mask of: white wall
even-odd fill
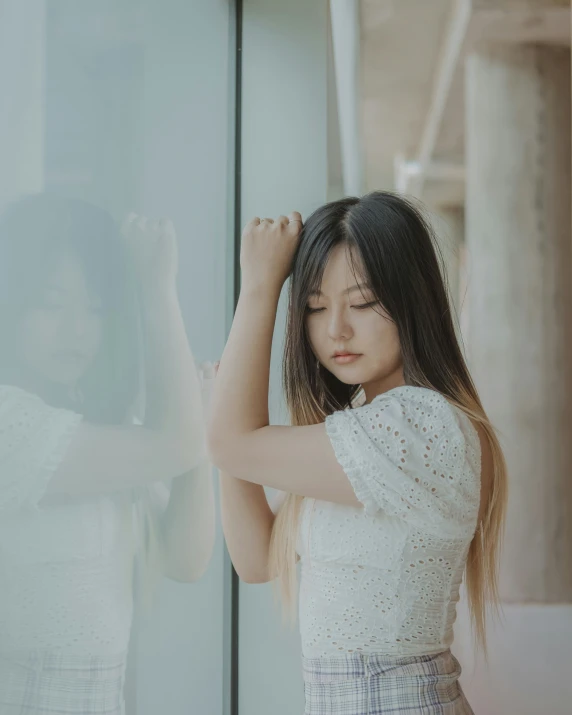
[[[304,216],[326,201],[328,177],[327,164],[327,0],[292,0],[287,3],[276,0],[244,0],[243,80],[243,133],[242,211],[243,223],[254,215],[273,216],[297,210]],[[292,631],[282,625],[279,606],[274,601],[271,585],[240,585],[240,624],[239,702],[241,715],[290,715],[303,712],[303,687],[301,673],[301,654],[297,624]],[[271,420],[275,423],[283,422],[286,416],[282,402],[280,372],[282,335],[284,328],[284,305],[281,301],[273,351],[271,382]]]
[[[476,715],[570,715],[572,710],[572,605],[504,604],[502,621],[490,622],[488,629],[488,665],[481,656],[476,657],[472,643],[466,602],[463,601],[459,610],[455,633],[455,644],[453,650],[463,667],[461,683]]]

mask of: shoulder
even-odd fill
[[[416,445],[425,453],[442,458],[447,454],[447,461],[465,460],[467,450],[471,453],[475,469],[480,458],[479,434],[468,417],[439,392],[427,388],[412,386],[402,386],[381,394],[374,398],[371,403],[335,413],[326,418],[326,428],[331,437],[344,432],[353,432],[354,440],[358,433],[379,445],[404,450]]]
[[[8,385],[0,385],[0,434],[6,439],[10,432],[22,432],[42,420],[49,410],[48,405],[38,396],[20,388]]]
[[[57,415],[62,416],[67,415],[79,418],[80,414],[69,409],[53,406],[44,401],[39,395],[16,386],[0,384],[0,416],[9,416],[13,414],[28,414],[32,417],[36,415],[42,416],[47,415],[54,417]]]
[[[465,446],[480,455],[480,444],[479,433],[472,421],[462,410],[448,400],[443,394],[427,388],[411,386],[397,388],[375,398],[371,405],[399,420],[407,431],[417,433],[423,440],[443,442],[452,448]]]
[[[362,421],[369,421],[375,429],[376,420],[378,425],[385,423],[385,428],[389,431],[392,425],[399,424],[403,427],[412,430],[419,430],[423,433],[438,428],[442,429],[452,427],[460,421],[459,410],[455,407],[439,392],[422,387],[408,386],[402,386],[376,396],[372,402],[347,411],[354,417]]]
[[[16,407],[25,406],[40,408],[45,404],[42,399],[38,396],[21,388],[10,385],[0,384],[0,411],[5,412]]]
[[[390,514],[442,529],[444,524],[471,525],[478,508],[479,459],[477,434],[468,417],[440,393],[424,388],[403,386],[379,395],[369,404],[335,413],[327,418],[326,428],[339,461],[344,467],[359,499],[373,514],[378,507]]]
[[[449,411],[452,407],[448,401],[441,393],[427,388],[414,386],[401,386],[379,395],[371,402],[369,406],[373,406],[383,409],[400,407],[403,413],[409,414],[417,412],[423,415],[427,415],[431,416],[443,414]]]

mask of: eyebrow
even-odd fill
[[[367,284],[357,284],[343,291],[342,290],[342,294],[349,294],[356,291],[371,290],[370,286]],[[322,295],[321,289],[310,292],[310,296],[314,296],[318,297]]]

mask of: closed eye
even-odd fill
[[[362,310],[374,307],[376,305],[378,305],[378,301],[373,301],[363,304],[349,306],[355,309]],[[319,313],[324,311],[325,309],[324,307],[314,308],[307,306],[306,311],[310,314],[314,314]]]
[[[367,303],[351,306],[353,308],[361,310],[373,307],[378,304],[378,301],[372,301]]]

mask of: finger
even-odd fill
[[[297,223],[301,224],[303,223],[302,218],[300,213],[296,211],[292,211],[288,216],[289,222],[292,223]]]
[[[274,219],[270,218],[265,218],[260,221],[262,222],[266,222],[272,224],[274,224]]]
[[[243,233],[247,232],[257,226],[260,225],[261,220],[259,217],[255,217],[249,221],[245,226],[243,230]]]
[[[283,226],[287,226],[290,223],[289,218],[283,215],[282,215],[278,217],[277,222],[278,223]]]

